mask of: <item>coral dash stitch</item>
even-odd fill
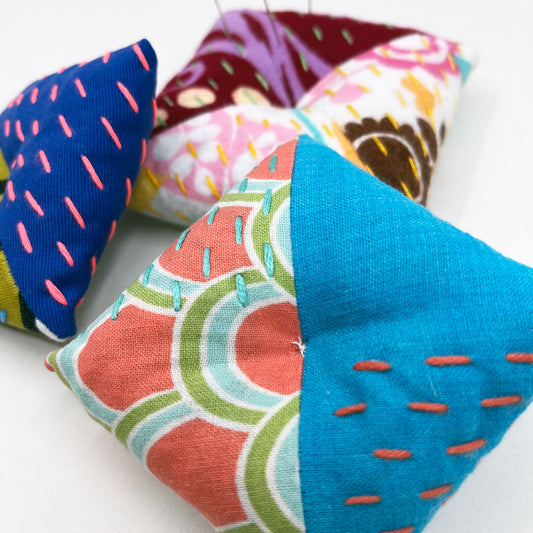
[[[0,264],[5,260],[5,269],[0,277],[0,309],[6,309],[6,324],[39,332],[53,339],[62,339],[76,334],[74,311],[86,290],[97,260],[101,255],[108,238],[113,233],[131,195],[145,147],[152,128],[157,62],[154,51],[146,40],[95,60],[80,63],[32,83],[0,115],[4,135],[0,135],[0,178],[5,160],[7,171],[5,190],[7,197],[0,210]]]

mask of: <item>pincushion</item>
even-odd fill
[[[497,445],[508,427],[531,401],[533,389],[533,332],[530,321],[533,310],[533,271],[504,257],[476,239],[456,229],[322,145],[304,137],[281,146],[227,193],[203,218],[188,229],[77,339],[48,357],[47,364],[79,398],[90,415],[114,434],[155,476],[199,509],[220,532],[407,533],[420,532],[444,501],[454,493],[482,456]]]
[[[473,54],[467,47],[426,34],[412,33],[381,44],[354,57],[333,69],[303,95],[295,107],[290,109],[266,105],[230,105],[197,115],[163,130],[149,141],[146,161],[133,194],[131,207],[178,225],[188,225],[203,215],[217,199],[275,147],[301,134],[307,134],[340,153],[357,165],[419,202],[424,203],[427,196],[431,174],[436,162],[439,148],[449,127],[462,85],[469,73]]]
[[[128,202],[146,151],[146,142],[153,126],[155,106],[156,56],[147,40],[121,50],[105,54],[102,58],[76,65],[33,83],[12,100],[0,117],[0,191],[3,195],[0,207],[0,321],[41,333],[53,338],[64,338],[76,333],[74,313],[88,286],[96,265]]]

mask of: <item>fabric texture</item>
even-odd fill
[[[301,134],[307,134],[340,153],[353,162],[418,202],[425,202],[438,151],[448,129],[462,85],[468,74],[473,55],[468,48],[436,37],[417,33],[395,39],[356,56],[332,70],[304,95],[295,108],[287,109],[266,105],[231,105],[198,116],[169,128],[152,138],[148,145],[146,161],[133,194],[131,207],[178,225],[187,225],[201,217],[217,199],[277,146]]]
[[[105,54],[102,58],[76,65],[33,83],[12,100],[0,117],[0,191],[3,195],[0,207],[0,320],[12,325],[43,333],[51,338],[65,338],[76,333],[74,313],[88,286],[98,260],[128,202],[146,151],[146,142],[153,126],[155,109],[156,55],[147,40],[121,50]]]
[[[290,183],[296,140],[281,148],[237,186],[228,192],[210,212],[180,236],[90,327],[64,349],[48,357],[48,364],[82,401],[88,412],[132,451],[139,461],[163,482],[196,507],[221,531],[258,532],[264,527],[284,533],[304,531],[298,472],[298,430],[299,396],[303,359],[298,347],[300,332],[292,271],[290,232]]]
[[[75,393],[91,416],[115,435],[159,479],[199,509],[219,531],[289,533],[419,533],[443,501],[455,491],[480,458],[498,443],[504,432],[531,400],[533,385],[533,333],[531,329],[533,271],[506,258],[444,222],[324,146],[304,136],[279,147],[201,219],[185,232],[82,334],[63,349],[48,356],[46,364]]]
[[[304,93],[332,68],[352,57],[375,46],[411,32],[409,29],[365,22],[343,17],[292,12],[273,12],[269,14],[263,11],[239,10],[225,13],[216,23],[201,44],[195,55],[185,68],[172,78],[157,98],[158,114],[158,124],[155,134],[204,112],[211,111],[233,104],[268,104],[284,107],[293,107]]]
[[[297,146],[291,190],[291,229],[297,301],[305,348],[300,431],[301,481],[306,530],[311,533],[345,533],[420,532],[446,499],[453,494],[482,457],[497,445],[508,427],[531,401],[533,392],[533,270],[507,259],[479,241],[445,223],[328,150],[304,138]],[[330,195],[321,194],[327,185]]]

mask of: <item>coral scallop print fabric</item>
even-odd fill
[[[119,220],[131,196],[131,191],[146,153],[146,143],[154,123],[157,57],[147,40],[121,50],[105,54],[102,58],[76,65],[33,83],[12,100],[0,117],[0,191],[3,195],[0,205],[0,320],[14,326],[40,332],[52,338],[65,338],[76,333],[74,313],[84,294],[107,241],[112,238]]]
[[[127,445],[134,455],[162,481],[199,509],[220,531],[259,531],[257,523],[267,523],[273,531],[303,531],[303,514],[300,496],[297,453],[299,398],[303,360],[298,342],[301,335],[295,298],[290,239],[290,181],[296,141],[291,142],[252,172],[246,180],[222,197],[221,202],[174,243],[117,299],[116,304],[65,349],[49,357],[49,363],[88,407],[92,415]],[[271,478],[273,468],[277,477]]]
[[[449,126],[462,85],[469,73],[473,53],[468,48],[430,35],[412,34],[395,39],[356,56],[332,70],[304,95],[296,107],[291,109],[260,105],[232,105],[203,114],[169,128],[152,138],[148,146],[146,162],[133,195],[131,207],[180,225],[186,225],[202,216],[217,199],[275,147],[303,133],[330,147],[364,169],[418,202],[425,203],[432,173],[439,150]]]
[[[482,456],[498,444],[505,431],[533,398],[533,334],[529,323],[533,307],[533,271],[506,258],[444,222],[324,146],[304,137],[281,146],[229,192],[202,218],[187,230],[83,333],[63,349],[48,356],[47,364],[81,401],[89,414],[116,436],[159,479],[201,511],[219,531],[246,533],[420,533],[447,497],[451,497]]]
[[[231,104],[268,104],[284,107],[293,107],[303,94],[334,67],[359,53],[379,44],[409,33],[407,29],[364,22],[344,17],[288,12],[274,12],[270,15],[262,11],[241,10],[227,12],[212,28],[187,66],[170,80],[157,99],[158,113],[158,126],[155,130],[156,134],[169,127],[207,111],[212,111]]]

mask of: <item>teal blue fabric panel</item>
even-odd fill
[[[444,501],[453,494],[483,456],[498,444],[505,432],[531,400],[533,389],[533,271],[500,255],[485,244],[433,216],[430,212],[309,138],[301,138],[297,147],[292,183],[291,218],[295,282],[305,350],[300,433],[300,465],[305,522],[307,533],[408,533],[421,531]]]

